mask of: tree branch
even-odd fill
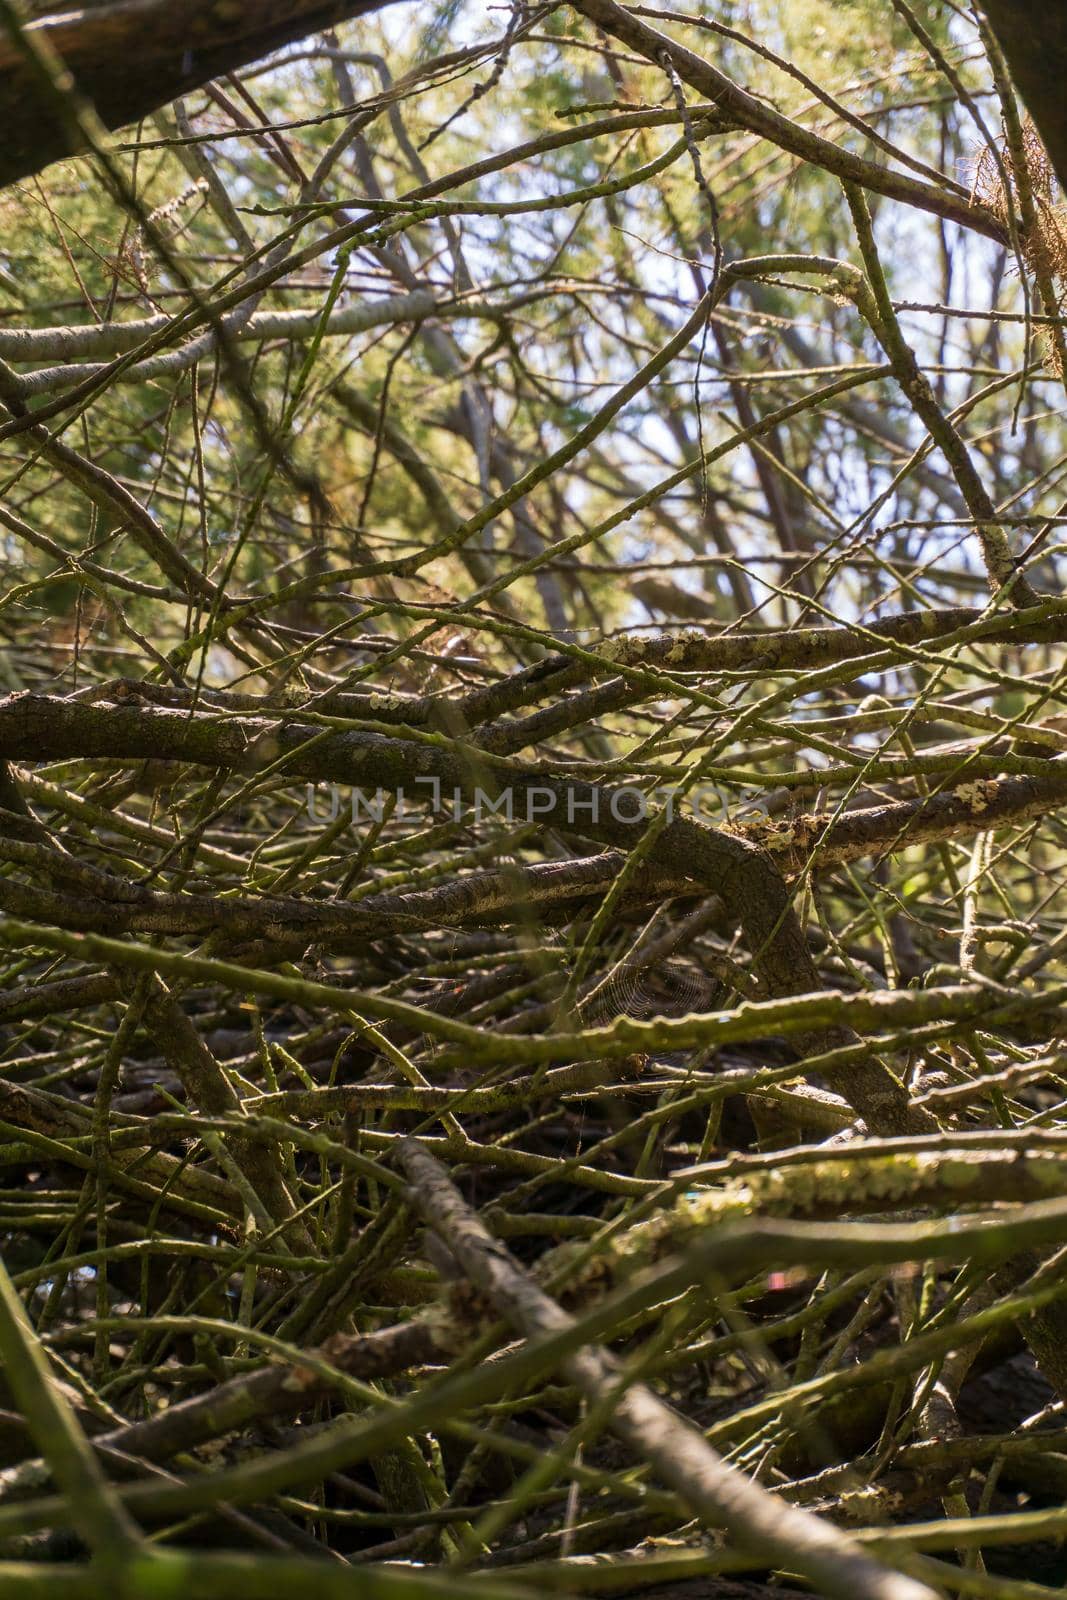
[[[186,0],[179,6],[164,0],[117,0],[112,4],[68,12],[29,24],[28,32],[39,33],[67,66],[80,93],[93,104],[101,121],[111,130],[135,121],[181,95],[301,37],[384,8],[396,0],[249,0],[230,6],[222,0]],[[43,100],[16,40],[0,38],[0,120],[6,132],[0,150],[0,184],[13,183],[72,153],[65,131]]]

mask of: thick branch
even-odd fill
[[[555,825],[601,842],[634,848],[648,826],[645,814],[611,789],[575,780],[554,779],[517,766],[494,772],[482,765],[477,752],[360,732],[338,733],[312,726],[216,715],[190,716],[166,710],[88,705],[32,694],[15,695],[0,703],[0,756],[34,758],[82,756],[173,759],[255,775],[269,768],[292,778],[381,786],[418,796],[420,782],[470,799],[487,794],[493,805],[506,792],[515,815],[552,818]],[[729,914],[740,923],[758,971],[770,995],[787,995],[818,989],[818,974],[783,879],[769,854],[749,840],[711,829],[687,817],[676,817],[660,828],[647,860],[672,872],[682,871],[722,898]],[[869,1127],[883,1133],[915,1130],[916,1118],[904,1087],[875,1059],[851,1067],[840,1089]]]
[[[983,0],[983,9],[1007,60],[1017,87],[1044,142],[1062,187],[1067,192],[1067,100],[1064,95],[1064,84],[1067,80],[1067,9],[1058,3],[1036,5],[1030,0]]]
[[[604,31],[656,64],[668,59],[679,78],[716,106],[721,114],[801,160],[881,194],[957,222],[1000,240],[1005,235],[1001,224],[987,209],[971,204],[965,197],[871,162],[795,123],[721,73],[713,64],[640,19],[613,0],[574,0],[575,9]]]
[[[136,121],[181,95],[309,33],[382,9],[393,0],[245,0],[233,6],[222,0],[187,0],[179,6],[164,0],[115,0],[114,4],[67,12],[30,25],[30,30],[43,36],[71,71],[76,85],[109,129]],[[63,128],[46,105],[15,40],[0,39],[0,120],[6,132],[0,149],[0,183],[12,183],[71,153]]]
[[[645,1385],[624,1379],[618,1366],[604,1350],[588,1345],[574,1349],[560,1360],[561,1371],[584,1393],[590,1405],[609,1413],[612,1430],[654,1468],[705,1524],[728,1527],[731,1537],[772,1564],[801,1573],[820,1593],[850,1600],[859,1592],[876,1600],[933,1600],[933,1590],[879,1566],[846,1536],[803,1511],[783,1504],[727,1463],[708,1446],[699,1431],[663,1403]],[[438,1233],[467,1276],[517,1330],[529,1338],[561,1332],[574,1322],[525,1272],[462,1199],[442,1167],[412,1138],[401,1145],[400,1158],[425,1221]]]

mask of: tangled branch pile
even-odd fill
[[[430,1600],[437,1594],[746,1597],[1054,1596],[1067,1580],[1067,1055],[1067,838],[1065,235],[1040,94],[1027,117],[989,23],[942,0],[725,4],[691,16],[596,0],[568,4],[243,7],[239,23],[201,7],[181,67],[161,44],[141,82],[115,65],[154,11],[149,1],[26,23],[4,2],[6,102],[21,108],[0,197],[0,674],[0,1591],[5,1597],[318,1596]]]

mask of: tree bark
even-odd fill
[[[67,66],[81,95],[92,103],[100,120],[111,130],[136,121],[181,95],[305,35],[383,8],[394,0],[182,0],[117,0],[113,3],[43,18],[28,25],[27,32],[44,40]],[[10,184],[73,152],[68,135],[40,87],[18,39],[0,25],[0,123],[5,131],[0,147],[0,184]]]
[[[1005,57],[1018,90],[1045,145],[1062,188],[1067,192],[1067,97],[1063,94],[1067,77],[1067,9],[1060,3],[1034,4],[1032,0],[983,0],[983,9]]]

